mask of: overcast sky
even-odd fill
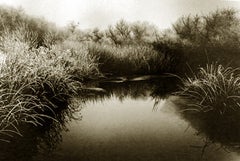
[[[78,22],[80,28],[85,29],[94,27],[105,28],[109,25],[113,24],[122,18],[130,22],[135,21],[147,21],[161,28],[167,28],[178,19],[181,15],[196,14],[203,14],[214,10],[218,8],[223,8],[232,7],[240,9],[240,0],[0,0],[0,4],[2,4],[19,7],[20,6],[24,9],[26,13],[31,15],[44,17],[48,20],[54,22],[58,25],[63,26],[72,21]]]

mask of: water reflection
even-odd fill
[[[177,84],[178,80],[176,78],[172,77],[164,77],[160,79],[153,79],[146,81],[130,81],[118,83],[114,82],[105,81],[95,82],[88,85],[88,87],[92,88],[90,87],[96,87],[104,89],[104,91],[95,90],[97,91],[92,90],[86,91],[85,98],[92,101],[95,100],[97,101],[102,99],[103,100],[111,98],[113,96],[117,97],[118,99],[123,101],[123,100],[128,98],[135,99],[145,99],[150,97],[154,99],[157,95],[158,98],[165,99],[170,96],[172,92],[177,90]]]
[[[153,112],[152,109],[154,102],[151,97],[143,100],[126,98],[122,101],[115,96],[112,96],[111,99],[106,99],[99,103],[93,102],[91,101],[86,104],[87,108],[82,109],[83,119],[81,122],[73,121],[69,127],[70,132],[64,134],[65,141],[61,145],[61,150],[57,153],[62,154],[68,154],[57,158],[56,160],[68,160],[70,155],[71,160],[91,160],[106,161],[110,160],[117,161],[143,161],[147,160],[158,161],[172,161],[176,160],[181,161],[197,161],[201,160],[214,161],[228,161],[232,160],[233,154],[225,153],[222,149],[216,150],[214,146],[208,148],[203,157],[202,156],[202,148],[205,144],[205,140],[195,134],[196,132],[191,126],[187,131],[185,130],[188,126],[188,122],[184,121],[178,114],[174,105],[170,100],[161,100],[158,105],[158,110]]]
[[[55,116],[56,120],[49,119],[45,119],[42,126],[34,126],[30,124],[25,124],[19,125],[20,133],[21,131],[22,136],[17,135],[10,137],[2,138],[10,142],[1,142],[0,151],[0,160],[9,161],[29,161],[48,160],[52,152],[56,150],[57,146],[62,142],[62,132],[67,130],[66,124],[73,119],[81,119],[80,117],[78,118],[74,117],[74,113],[80,109],[76,107],[76,103],[73,99],[71,106],[61,109],[61,111],[55,111]]]
[[[227,112],[223,114],[219,114],[219,113],[213,111],[207,112],[198,112],[190,110],[184,110],[187,108],[192,108],[187,105],[192,103],[188,102],[190,101],[185,101],[181,99],[177,99],[175,98],[173,102],[178,106],[176,106],[178,110],[178,111],[182,118],[189,122],[190,126],[197,130],[197,134],[203,137],[206,141],[206,145],[202,148],[206,148],[214,144],[218,144],[219,148],[225,149],[225,150],[230,152],[230,151],[239,153],[240,151],[240,111],[237,111]]]

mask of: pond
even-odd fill
[[[211,116],[208,117],[189,112],[183,112],[181,107],[185,102],[172,94],[176,88],[174,78],[158,78],[146,81],[138,80],[123,82],[107,81],[99,82],[94,82],[88,85],[88,90],[82,97],[73,99],[73,104],[79,108],[64,110],[59,115],[58,123],[52,122],[46,126],[35,128],[37,127],[22,126],[23,135],[11,140],[11,143],[2,143],[0,150],[0,160],[19,161],[38,161],[42,160],[57,161],[162,161],[235,161],[240,160],[239,150],[240,146],[240,137],[239,124],[237,120],[233,122]],[[230,120],[235,119],[232,115]]]

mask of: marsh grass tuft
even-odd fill
[[[69,71],[70,65],[66,66],[67,59],[62,60],[62,56],[68,52],[62,51],[61,55],[57,55],[54,48],[42,48],[44,47],[30,49],[29,43],[20,41],[17,36],[12,33],[1,37],[1,46],[6,50],[2,50],[6,56],[6,60],[0,67],[0,134],[0,138],[4,138],[1,136],[12,136],[16,134],[20,135],[21,133],[18,129],[18,125],[23,123],[32,124],[35,126],[42,126],[46,119],[51,119],[57,121],[55,115],[57,111],[68,107],[69,101],[80,89],[82,85],[80,82],[75,80]]]
[[[229,112],[235,111],[240,109],[240,72],[238,68],[234,69],[229,67],[225,69],[222,65],[210,64],[204,68],[200,68],[199,73],[190,78],[183,79],[183,86],[181,90],[182,91],[177,93],[190,101],[189,107],[190,108],[186,110],[194,110],[204,112],[214,111],[220,114],[223,114]]]

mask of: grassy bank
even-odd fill
[[[1,65],[0,86],[0,95],[1,99],[0,112],[1,117],[0,132],[1,135],[21,134],[18,130],[18,125],[24,123],[29,123],[37,126],[42,125],[46,118],[55,118],[55,111],[59,110],[59,108],[65,108],[68,106],[69,100],[72,96],[76,94],[78,90],[81,86],[80,82],[75,81],[64,67],[64,62],[63,62],[55,56],[54,52],[45,48],[41,48],[29,50],[28,44],[17,40],[16,35],[9,35],[2,38],[2,44],[5,48],[7,44],[8,50],[5,62]],[[12,43],[6,43],[6,41],[11,42]],[[12,36],[15,39],[11,40]]]
[[[78,50],[65,49],[63,45],[48,45],[48,47],[41,46],[37,48],[32,46],[32,42],[36,38],[27,39],[25,35],[28,31],[22,33],[18,30],[9,31],[5,29],[0,37],[1,53],[3,59],[0,66],[0,96],[1,100],[0,105],[0,113],[1,117],[0,130],[0,139],[15,135],[21,135],[21,131],[19,131],[18,126],[24,124],[31,124],[35,126],[43,126],[49,119],[57,121],[57,112],[69,107],[71,99],[81,91],[83,80],[87,78],[95,78],[101,76],[93,59],[88,53],[87,47],[82,46],[78,46]]]
[[[167,58],[165,54],[158,51],[154,50],[153,46],[149,45],[139,46],[141,45],[132,45],[128,46],[118,47],[108,45],[104,45],[92,44],[89,47],[90,54],[96,57],[96,60],[99,65],[98,66],[99,69],[103,74],[108,75],[133,75],[156,74],[161,74],[165,72],[170,72],[171,70],[171,62],[169,58]]]
[[[240,107],[240,96],[239,98],[240,90],[240,80],[239,69],[225,68],[221,65],[216,65],[212,64],[207,66],[204,68],[200,68],[199,73],[195,75],[191,78],[183,79],[183,85],[181,90],[178,94],[189,101],[189,107],[186,107],[186,110],[201,112],[213,112],[217,114],[222,114],[231,113],[237,111],[239,111]]]

